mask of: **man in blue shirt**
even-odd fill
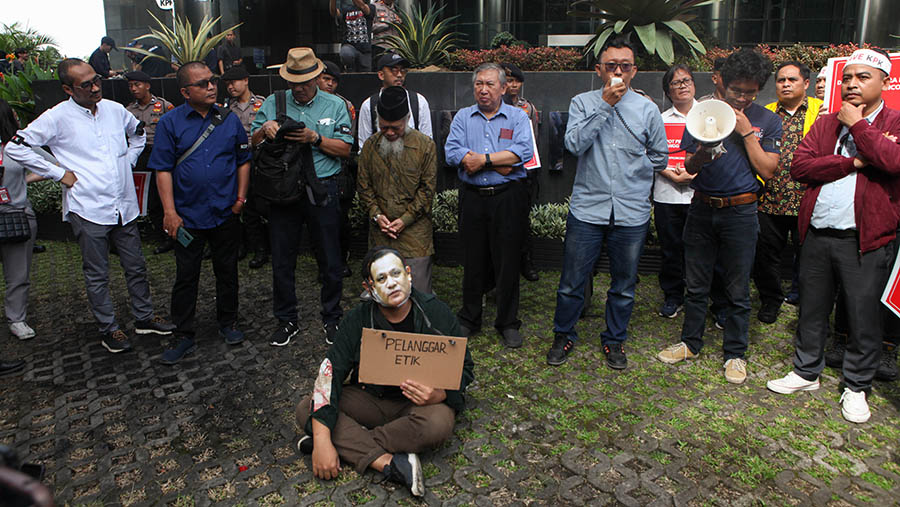
[[[685,131],[681,144],[686,153],[685,167],[689,173],[698,175],[691,182],[694,194],[684,229],[686,292],[682,341],[660,352],[656,358],[670,364],[696,357],[702,347],[707,300],[715,264],[721,265],[727,306],[724,310],[725,324],[723,342],[725,379],[729,382],[740,384],[746,380],[746,352],[748,345],[748,330],[751,307],[749,289],[750,274],[753,265],[758,231],[757,206],[757,192],[761,189],[757,175],[764,180],[771,178],[778,164],[783,124],[778,116],[753,102],[773,71],[771,60],[752,50],[740,50],[728,57],[721,70],[721,77],[725,90],[724,100],[735,110],[736,122],[734,130],[723,142],[726,152],[719,157]]]
[[[549,365],[563,365],[577,340],[575,325],[584,306],[585,285],[606,240],[610,260],[611,284],[607,293],[606,312],[607,329],[600,335],[608,367],[622,370],[628,365],[623,343],[627,338],[627,327],[633,308],[638,262],[648,229],[651,209],[650,196],[654,175],[667,167],[668,149],[662,117],[654,103],[630,89],[630,84],[636,73],[634,48],[624,39],[617,38],[604,45],[595,68],[604,85],[602,89],[579,94],[571,100],[565,139],[566,148],[579,157],[567,221],[563,268],[557,293],[557,304],[554,319],[554,342],[546,357]]]
[[[454,117],[445,147],[447,165],[458,166],[458,175],[461,181],[459,227],[462,244],[466,245],[464,258],[463,305],[458,315],[463,333],[467,336],[480,328],[482,316],[482,296],[491,283],[488,278],[493,270],[497,292],[497,314],[494,326],[501,334],[506,346],[513,348],[523,345],[518,329],[521,323],[517,316],[519,299],[519,275],[523,234],[528,215],[524,164],[534,156],[529,118],[522,109],[502,102],[502,97],[506,90],[506,75],[501,66],[485,62],[472,73],[476,104],[462,109]]]
[[[285,94],[285,115],[297,122],[302,122],[306,127],[284,133],[284,140],[310,145],[315,176],[314,182],[304,181],[310,196],[292,204],[282,205],[271,204],[269,211],[269,227],[273,273],[273,312],[278,324],[270,339],[270,346],[286,346],[299,331],[297,301],[295,289],[295,273],[301,228],[306,223],[314,242],[319,245],[319,258],[323,281],[320,295],[322,306],[321,312],[326,342],[331,344],[338,331],[338,324],[343,314],[340,305],[344,259],[341,254],[340,235],[340,208],[338,182],[342,159],[348,158],[353,140],[350,117],[343,99],[329,93],[318,91],[317,78],[326,67],[310,48],[301,47],[289,49],[286,62],[278,72],[289,86],[289,90],[279,90],[265,99],[252,124],[252,143],[256,145],[275,138],[281,125],[276,121],[276,94]],[[314,198],[313,184],[322,189],[323,199]]]
[[[216,278],[216,300],[219,335],[229,344],[239,344],[245,336],[235,326],[238,316],[238,286],[237,257],[241,237],[239,215],[245,203],[249,181],[250,154],[247,135],[238,117],[215,105],[218,80],[203,62],[194,61],[181,66],[176,77],[185,102],[162,117],[156,127],[155,142],[147,167],[156,171],[157,184],[164,211],[163,230],[177,241],[175,246],[176,276],[172,294],[172,313],[177,341],[174,347],[165,351],[160,359],[163,364],[174,364],[195,350],[194,317],[204,245],[208,241],[212,251],[213,268]],[[187,239],[178,229],[184,229],[194,240]],[[194,147],[196,142],[204,135],[208,136]]]

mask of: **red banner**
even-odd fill
[[[133,175],[135,190],[136,190],[138,203],[141,216],[147,216],[147,202],[148,200],[151,172],[145,171],[133,171]]]
[[[680,151],[677,153],[673,153],[679,149],[685,129],[685,123],[665,123],[665,128],[668,148],[669,152],[668,168],[672,169],[676,167],[683,167],[685,159],[685,151]]]
[[[832,58],[828,60],[828,70],[826,74],[826,81],[825,104],[828,108],[828,112],[835,112],[839,110],[842,102],[841,97],[841,85],[844,66],[849,57],[844,57]],[[885,102],[886,106],[892,109],[900,109],[900,53],[890,53],[891,61],[891,71],[889,89],[882,92],[882,96]]]

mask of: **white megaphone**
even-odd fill
[[[714,158],[727,152],[721,142],[733,132],[736,124],[736,116],[731,106],[723,101],[711,99],[699,102],[692,107],[686,118],[686,130],[702,145],[708,147]]]

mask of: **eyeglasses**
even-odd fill
[[[207,89],[211,83],[215,88],[219,82],[220,77],[213,76],[213,77],[185,85],[185,88],[190,87],[197,87]]]
[[[102,77],[97,73],[91,80],[82,82],[78,87],[86,91],[90,91],[94,85],[100,85]]]
[[[677,81],[671,81],[670,83],[670,87],[672,88],[676,88],[687,87],[694,83],[692,78],[685,78]]]
[[[408,69],[404,67],[395,66],[393,67],[384,67],[393,74],[406,74],[408,73]]]
[[[739,90],[731,87],[727,87],[726,90],[728,93],[737,98],[745,97],[748,98],[753,98],[757,95],[759,90]]]
[[[615,71],[617,67],[621,68],[623,73],[627,73],[631,71],[635,64],[632,63],[624,63],[608,62],[602,63],[602,64],[607,72],[611,73]]]

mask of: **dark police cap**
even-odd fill
[[[323,73],[331,76],[335,79],[339,81],[341,76],[341,72],[338,65],[331,61],[323,61],[324,65],[325,65],[325,69]]]
[[[377,112],[380,117],[387,121],[397,121],[403,119],[409,112],[408,97],[407,92],[403,87],[395,86],[384,89],[381,93],[377,107]]]
[[[142,71],[132,71],[125,73],[125,76],[128,81],[137,81],[151,83],[151,77],[146,73]]]
[[[524,74],[515,64],[509,63],[503,63],[502,66],[507,76],[508,77],[512,77],[522,82],[525,80]]]
[[[108,36],[104,36],[101,40],[101,45],[106,44],[110,45],[112,48],[118,50],[114,39]]]
[[[385,67],[402,66],[409,67],[409,63],[406,59],[399,55],[394,53],[386,53],[379,58],[376,70],[379,71]]]
[[[240,65],[238,66],[234,66],[225,71],[221,78],[222,81],[226,81],[239,80],[249,78],[249,74],[247,70],[244,66]]]

